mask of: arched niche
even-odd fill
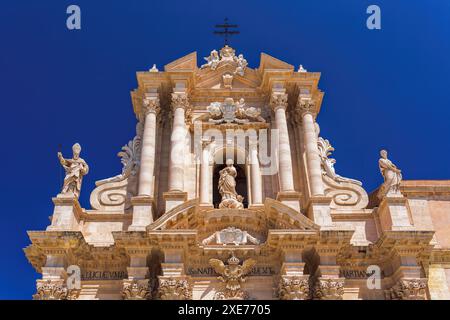
[[[236,147],[223,147],[221,148],[217,148],[214,152],[214,161],[212,171],[212,198],[214,207],[218,208],[218,206],[221,201],[221,196],[218,189],[219,173],[226,165],[226,160],[230,158],[234,160],[234,166],[237,170],[236,185],[236,192],[240,195],[244,197],[243,204],[246,209],[251,202],[250,195],[250,188],[249,165],[247,159],[247,153],[244,149]]]

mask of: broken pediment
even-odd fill
[[[294,66],[276,58],[264,53],[261,53],[261,58],[260,62],[259,71],[263,72],[265,70],[279,70],[294,71]]]
[[[178,72],[185,71],[193,71],[198,68],[197,67],[197,52],[193,52],[189,54],[170,63],[164,66],[164,70],[167,72],[180,71]]]

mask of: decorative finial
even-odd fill
[[[300,64],[300,65],[297,72],[304,73],[308,72],[307,71],[303,66],[303,65]]]
[[[152,68],[148,71],[151,72],[159,72],[158,67],[157,69],[156,64],[153,64]]]

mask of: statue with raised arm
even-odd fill
[[[380,199],[388,195],[392,195],[396,196],[401,195],[399,188],[402,178],[401,170],[396,167],[387,157],[388,154],[386,150],[381,150],[380,153],[381,158],[379,160],[379,168],[382,175],[384,179],[384,183],[382,184],[378,193],[378,196]]]
[[[219,208],[228,208],[243,209],[243,197],[237,194],[236,189],[235,190],[236,184],[237,170],[233,165],[234,163],[232,159],[227,159],[225,168],[219,171],[220,176],[219,180],[218,185],[219,192],[221,196],[221,203],[219,204]]]
[[[81,158],[80,159],[81,148],[80,144],[76,143],[72,146],[73,154],[72,159],[66,159],[63,157],[61,152],[58,152],[58,157],[61,164],[65,170],[65,176],[61,194],[71,194],[78,198],[80,194],[81,187],[82,181],[83,176],[87,174],[89,170],[87,163]]]

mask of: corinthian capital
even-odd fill
[[[285,93],[272,93],[270,101],[270,104],[274,111],[275,111],[280,108],[286,110],[286,109],[288,105],[288,95]]]
[[[172,109],[174,110],[178,108],[188,109],[189,105],[188,97],[186,93],[182,93],[176,92],[178,93],[172,93]]]
[[[316,114],[315,101],[313,100],[309,97],[305,97],[299,96],[298,100],[297,101],[297,112],[302,116],[308,113],[314,115]]]
[[[146,96],[143,100],[143,106],[142,111],[143,109],[143,114],[146,115],[150,113],[153,113],[158,114],[160,111],[160,101],[158,97],[150,97]]]
[[[160,277],[159,282],[159,298],[162,300],[192,300],[192,288],[189,282],[186,278],[181,277],[177,277],[171,278]]]

